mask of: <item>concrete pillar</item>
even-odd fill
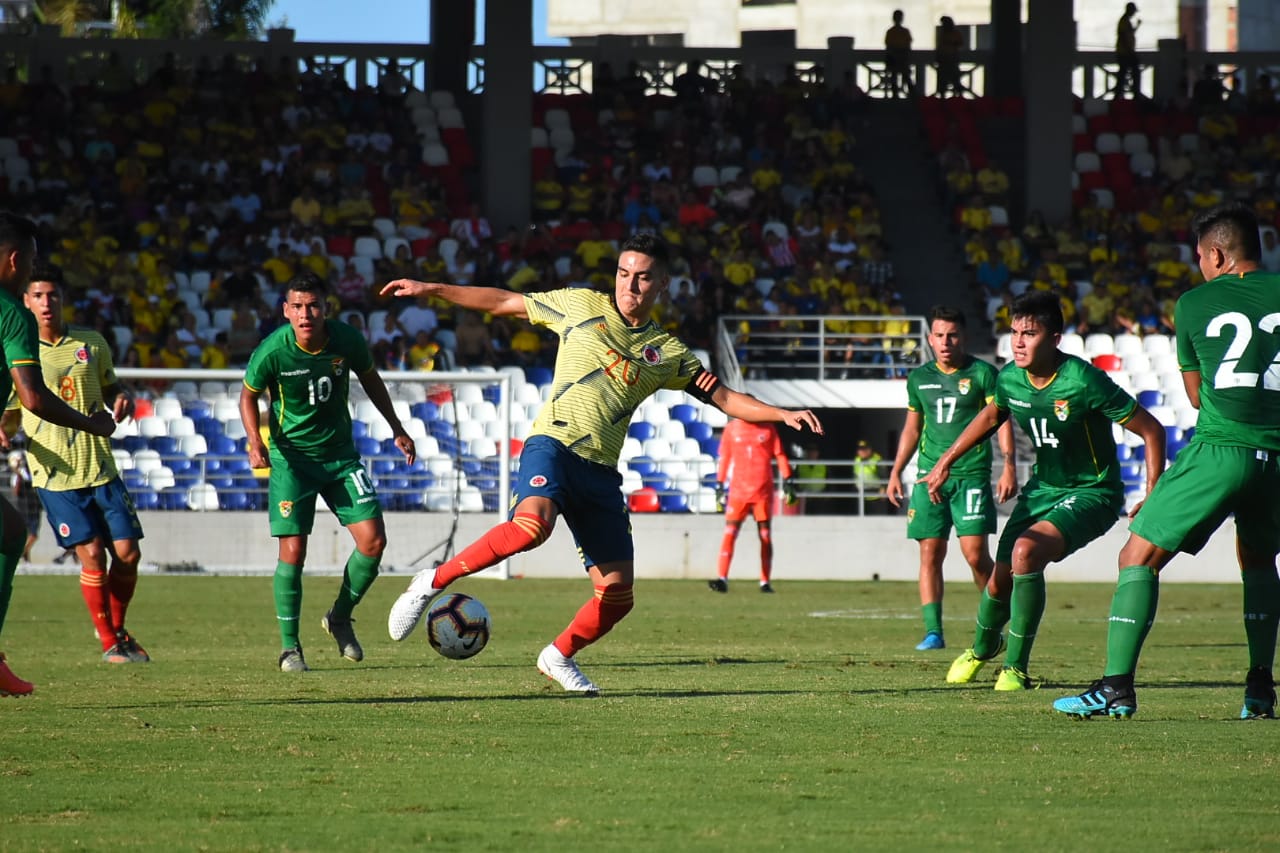
[[[843,83],[846,73],[854,71],[855,65],[852,54],[854,47],[854,39],[850,37],[827,37],[827,57],[824,70],[826,87],[830,90],[838,89]]]
[[[471,49],[475,42],[475,0],[450,0],[450,2],[430,2],[431,42],[431,55],[426,84],[427,91],[440,90],[452,92],[459,103],[463,101],[468,88],[468,64]]]
[[[1040,210],[1050,224],[1065,222],[1071,212],[1072,130],[1072,68],[1075,52],[1075,34],[1072,0],[1030,0],[1026,39],[1026,65],[1025,69],[1027,164],[1026,211]]]
[[[1021,5],[1020,0],[991,0],[991,21],[992,45],[985,76],[985,95],[997,97],[1017,97],[1023,94],[1022,38]]]
[[[1157,43],[1157,52],[1154,65],[1154,97],[1157,104],[1166,104],[1179,95],[1186,94],[1186,46],[1182,39],[1160,39]]]
[[[485,22],[485,84],[482,109],[484,133],[481,148],[483,206],[495,234],[503,234],[510,225],[521,229],[530,221],[532,189],[530,143],[533,108],[533,40],[532,5],[526,0],[487,0]]]

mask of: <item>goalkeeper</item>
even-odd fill
[[[716,490],[719,504],[724,505],[725,525],[718,562],[717,577],[707,583],[712,591],[724,593],[728,591],[728,575],[741,525],[749,512],[755,518],[761,553],[760,588],[761,593],[772,593],[771,579],[773,549],[771,533],[771,520],[775,498],[774,461],[783,480],[784,502],[791,506],[796,500],[792,479],[792,468],[786,456],[779,436],[772,423],[755,423],[734,419],[727,424],[721,438]],[[725,481],[729,482],[727,505],[724,499]]]

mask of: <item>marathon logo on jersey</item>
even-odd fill
[[[88,364],[89,360],[89,352],[87,348],[82,346],[77,349],[74,355],[77,362],[81,364]]]
[[[333,375],[336,377],[341,377],[344,369],[344,360],[341,356],[332,360],[332,365]]]
[[[657,365],[661,360],[661,354],[659,349],[651,345],[646,345],[642,351],[642,357],[645,362],[650,365]]]
[[[547,478],[543,475],[539,474],[532,477],[529,482],[530,486],[534,488],[540,488],[546,486],[548,482]]]
[[[64,538],[70,535],[71,529],[69,525],[66,522],[59,524],[58,531],[59,535]]]
[[[288,518],[291,516],[294,504],[293,501],[283,500],[278,503],[279,512],[282,518]]]
[[[971,378],[963,378],[958,381],[958,390],[961,395],[967,395],[971,389]]]
[[[1054,403],[1054,414],[1059,421],[1065,421],[1070,417],[1069,401],[1065,400],[1056,400]]]

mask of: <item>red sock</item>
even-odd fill
[[[719,577],[723,579],[728,577],[735,548],[735,542],[740,530],[740,525],[735,523],[726,523],[719,554],[717,573]]]
[[[551,533],[551,529],[537,514],[517,512],[511,521],[497,525],[453,558],[437,568],[432,587],[442,589],[460,577],[485,569],[512,555],[531,549],[543,543]]]
[[[771,537],[771,529],[767,526],[762,526],[759,530],[759,534],[761,554],[761,579],[762,583],[769,583],[771,576],[773,549]]]
[[[96,572],[83,567],[80,574],[81,591],[104,651],[115,644],[115,634],[106,584],[107,576],[105,572]]]
[[[595,586],[595,596],[581,607],[571,623],[554,641],[556,648],[567,657],[573,657],[576,652],[600,639],[630,612],[634,604],[633,586],[629,584],[613,584],[605,586]]]
[[[137,566],[125,566],[118,564],[113,564],[107,577],[112,621],[116,628],[121,629],[125,627],[126,614],[137,584]]]

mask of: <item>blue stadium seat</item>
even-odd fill
[[[670,409],[670,418],[687,425],[698,421],[699,412],[697,407],[684,403],[674,405]]]
[[[1145,482],[1145,478],[1142,465],[1137,463],[1123,463],[1121,466],[1121,478],[1127,484],[1141,484]]]
[[[224,473],[216,473],[205,477],[205,482],[215,487],[220,492],[224,490],[229,490],[234,488],[235,484],[235,479],[232,475]]]
[[[239,451],[235,440],[225,435],[220,435],[212,437],[208,437],[207,444],[209,454],[218,456],[227,457],[237,455]]]
[[[700,443],[713,437],[714,431],[712,425],[699,421],[695,421],[685,425],[685,429],[686,437],[694,439]]]
[[[249,497],[245,492],[236,490],[224,491],[220,489],[218,493],[219,506],[222,510],[233,511],[245,511],[253,508]]]
[[[172,511],[183,510],[187,509],[187,487],[175,485],[175,486],[165,488],[159,495],[159,508],[163,510],[168,510]]]
[[[1163,404],[1163,394],[1158,390],[1142,390],[1137,393],[1137,402],[1145,408]]]
[[[352,419],[352,426],[353,438],[358,439],[367,437],[369,433],[367,424],[363,421],[356,419]]]
[[[374,477],[379,478],[390,476],[394,473],[396,466],[395,458],[383,455],[371,457],[369,460],[370,468]]]
[[[149,441],[150,448],[156,451],[163,457],[168,457],[178,455],[179,442],[176,438],[169,436],[154,436]]]
[[[717,474],[709,472],[703,476],[701,480],[703,487],[714,489],[717,483]]]
[[[208,439],[224,435],[224,428],[222,422],[212,417],[204,417],[196,420],[196,432]]]
[[[689,506],[688,497],[684,492],[677,491],[660,494],[660,507],[663,512],[667,512],[682,513],[691,511]]]
[[[438,419],[439,415],[439,406],[431,400],[412,404],[410,408],[411,415],[420,419],[426,423]]]
[[[526,381],[539,387],[547,384],[551,382],[553,378],[553,372],[550,368],[537,366],[524,368]]]
[[[482,396],[484,400],[495,404],[495,407],[500,401],[500,387],[496,385],[484,386],[482,389]]]
[[[207,401],[199,399],[185,401],[181,407],[184,415],[198,421],[211,415],[212,409],[212,405]]]
[[[657,462],[649,456],[640,455],[631,458],[627,464],[630,469],[639,472],[642,477],[650,475],[657,471]]]
[[[123,437],[120,441],[121,447],[133,454],[139,450],[147,448],[148,444],[145,437],[138,435],[130,435]]]
[[[652,424],[646,421],[638,420],[631,423],[628,430],[628,436],[635,438],[642,442],[655,437],[657,433],[657,428]]]
[[[355,438],[355,445],[358,453],[362,456],[371,456],[378,455],[381,449],[380,444],[377,440],[369,437]]]
[[[655,471],[647,475],[642,475],[642,479],[644,486],[652,489],[657,492],[661,493],[673,490],[670,476],[660,471]]]
[[[718,438],[714,437],[699,441],[702,452],[718,459],[720,442]]]
[[[384,455],[392,456],[403,459],[403,455],[395,443],[394,438],[389,438],[382,441],[380,447],[380,452]]]
[[[137,492],[146,488],[146,479],[143,474],[134,469],[127,469],[121,472],[121,477],[127,489],[136,496]]]
[[[154,510],[159,508],[159,498],[155,491],[147,486],[142,482],[135,487],[131,485],[129,489],[135,505],[138,510]]]
[[[454,438],[456,434],[452,423],[437,419],[426,423],[429,434],[440,442],[446,439],[450,439]]]

